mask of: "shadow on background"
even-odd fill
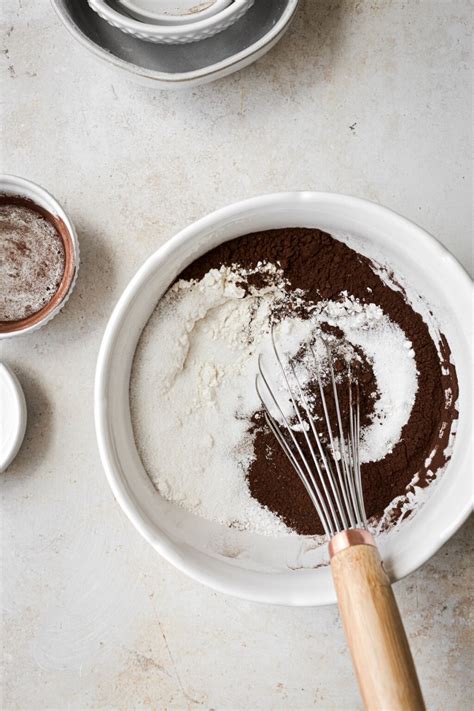
[[[58,316],[47,326],[49,339],[55,339],[58,347],[70,340],[87,340],[96,336],[98,327],[102,331],[111,312],[112,307],[115,272],[113,255],[106,235],[99,234],[96,229],[82,224],[77,220],[77,230],[80,249],[80,264],[76,286],[64,308]]]

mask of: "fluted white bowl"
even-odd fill
[[[112,3],[105,0],[88,0],[88,4],[98,15],[112,26],[141,40],[162,44],[183,44],[197,42],[211,37],[225,30],[240,19],[250,8],[254,4],[254,0],[235,0],[221,11],[216,14],[206,18],[185,24],[168,26],[142,22],[127,16],[118,10]]]
[[[128,15],[142,22],[161,25],[178,25],[192,23],[212,16],[220,12],[234,0],[210,0],[199,5],[195,0],[116,0],[117,5],[125,10]]]

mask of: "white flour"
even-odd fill
[[[131,396],[132,416],[137,442],[146,470],[157,488],[164,497],[209,520],[265,534],[282,534],[290,531],[279,518],[250,496],[245,474],[253,457],[253,438],[248,432],[250,417],[260,409],[255,387],[258,354],[263,352],[263,363],[271,357],[271,316],[275,309],[302,301],[300,292],[288,293],[280,271],[272,265],[262,267],[272,279],[270,285],[258,289],[250,287],[247,293],[241,285],[248,273],[226,267],[211,270],[198,282],[179,281],[162,299],[143,332],[132,371]],[[373,423],[363,431],[361,461],[379,460],[391,450],[409,416],[417,388],[417,375],[413,351],[400,328],[389,320],[375,304],[363,305],[343,293],[340,301],[316,304],[310,320],[288,315],[275,327],[275,337],[283,352],[294,355],[310,338],[319,322],[324,321],[341,327],[350,343],[361,347],[372,364],[380,390]]]

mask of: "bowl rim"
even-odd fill
[[[126,286],[113,310],[106,327],[97,359],[94,398],[96,436],[101,460],[108,482],[119,505],[135,527],[162,557],[193,579],[218,591],[255,602],[300,606],[332,604],[336,601],[334,590],[327,585],[312,595],[292,596],[290,600],[287,595],[259,584],[266,574],[245,570],[245,584],[241,579],[236,583],[226,569],[217,571],[211,565],[202,567],[200,563],[177,551],[165,534],[157,533],[156,528],[146,517],[135,502],[127,482],[123,480],[114,463],[114,445],[112,441],[107,410],[108,380],[111,359],[115,343],[128,309],[142,285],[175,251],[185,244],[197,239],[200,233],[251,210],[268,209],[285,201],[292,201],[297,205],[305,201],[330,202],[332,208],[351,207],[380,218],[389,219],[408,230],[416,232],[421,245],[434,252],[455,272],[459,291],[465,297],[473,293],[472,282],[462,266],[444,245],[418,225],[390,209],[368,200],[338,193],[302,191],[266,194],[246,199],[221,208],[199,219],[179,232],[147,258]],[[459,528],[471,513],[473,506],[473,494],[458,504],[454,517],[436,536],[424,541],[409,564],[399,565],[394,579],[399,580],[415,570],[432,556]]]
[[[23,443],[27,422],[27,407],[24,392],[20,382],[11,368],[5,363],[0,360],[0,379],[8,384],[12,397],[16,411],[15,433],[6,450],[0,453],[0,473],[6,471],[17,455]]]
[[[66,257],[65,270],[58,290],[51,300],[41,310],[18,322],[12,322],[12,329],[0,330],[0,339],[11,338],[33,332],[44,326],[58,314],[67,302],[76,284],[80,263],[80,253],[78,237],[73,223],[64,209],[55,197],[48,191],[38,184],[28,179],[12,174],[0,174],[0,194],[24,197],[31,200],[42,208],[61,221],[66,229],[68,244],[65,243]],[[61,235],[63,242],[65,237]]]
[[[160,25],[144,22],[127,16],[114,9],[103,0],[86,0],[93,10],[102,13],[102,17],[107,17],[111,21],[113,25],[119,28],[126,28],[128,32],[147,34],[150,36],[161,36],[166,37],[181,36],[185,36],[191,33],[199,33],[207,30],[215,25],[232,17],[237,14],[244,8],[249,9],[255,0],[235,0],[219,12],[206,18],[190,23],[178,25]]]
[[[140,78],[145,79],[167,86],[185,85],[193,81],[208,79],[223,72],[228,73],[233,67],[259,53],[266,47],[277,41],[287,29],[297,9],[300,0],[286,0],[286,5],[279,18],[266,34],[252,44],[227,58],[206,67],[190,71],[173,73],[150,70],[120,58],[108,51],[85,35],[64,7],[64,0],[51,0],[51,4],[59,18],[67,30],[80,44],[97,57],[116,67]]]

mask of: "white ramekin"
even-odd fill
[[[253,4],[255,0],[236,0],[215,15],[184,24],[176,25],[161,25],[143,22],[129,17],[113,8],[103,0],[88,0],[89,5],[101,18],[114,27],[141,40],[148,42],[164,44],[185,44],[204,40],[222,32],[243,17]]]
[[[0,339],[26,334],[37,330],[50,321],[63,307],[67,301],[75,285],[80,261],[78,240],[74,226],[67,214],[54,197],[43,188],[33,182],[17,176],[9,175],[0,175],[0,195],[18,196],[30,200],[48,213],[56,220],[61,221],[64,234],[61,235],[65,244],[66,261],[64,274],[57,293],[39,312],[20,322],[14,322],[10,325],[3,322],[0,331]]]
[[[161,25],[178,25],[191,23],[214,16],[231,4],[232,0],[213,0],[200,5],[193,0],[181,4],[182,12],[178,14],[159,12],[160,5],[148,0],[117,0],[117,4],[121,7],[133,18],[143,22]],[[175,2],[173,9],[173,13],[179,4]]]
[[[206,251],[231,238],[261,230],[288,227],[318,227],[330,232],[351,234],[359,251],[391,265],[428,302],[450,346],[459,381],[459,419],[453,455],[446,470],[430,488],[427,500],[412,517],[391,531],[381,543],[385,566],[393,579],[399,579],[414,570],[438,550],[466,519],[472,509],[471,452],[471,366],[470,323],[472,284],[463,269],[444,247],[424,230],[388,209],[367,201],[337,194],[301,192],[266,195],[228,206],[199,220],[179,233],[148,259],[125,289],[109,320],[98,357],[95,388],[95,418],[99,450],[108,481],[119,504],[137,529],[162,556],[193,578],[220,591],[257,601],[290,605],[313,605],[335,602],[335,597],[330,572],[324,562],[323,547],[315,548],[313,540],[296,537],[277,539],[231,530],[205,521],[162,499],[146,475],[134,442],[129,405],[129,381],[133,357],[139,337],[158,300],[182,269]]]

